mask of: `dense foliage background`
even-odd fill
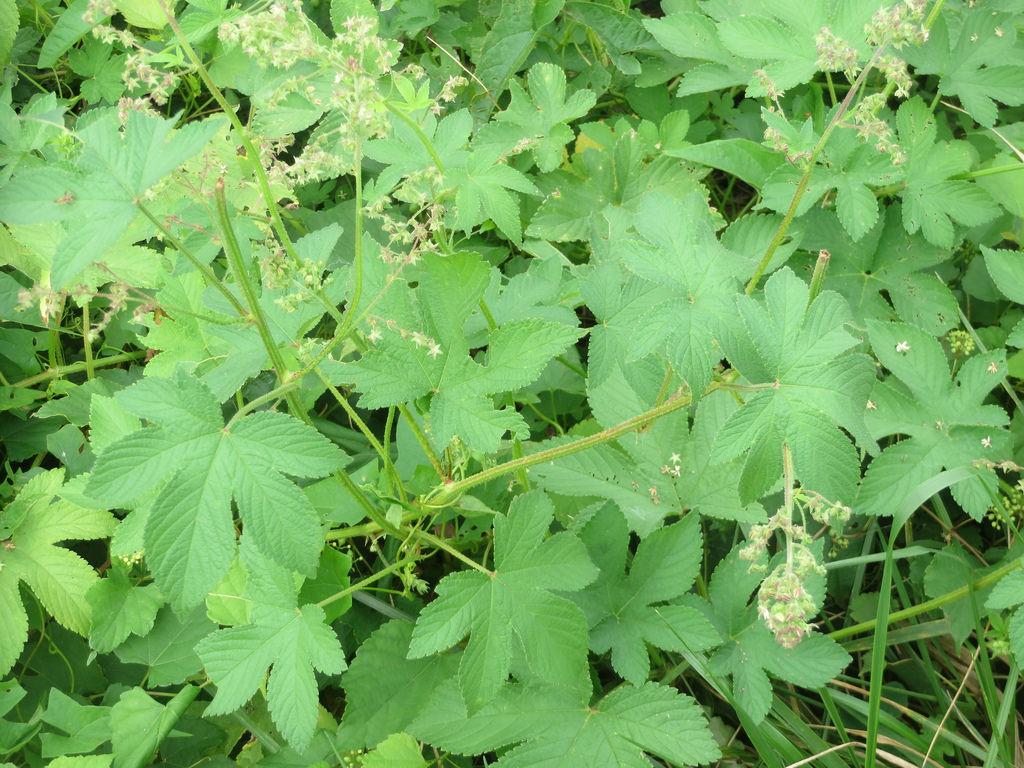
[[[1024,452],[1024,254],[1024,4],[1019,0],[354,0],[0,0],[0,502],[0,765],[92,768],[167,765],[566,768],[673,766],[1013,766],[1022,764]]]

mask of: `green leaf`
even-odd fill
[[[49,614],[61,625],[79,634],[89,632],[91,613],[85,594],[98,579],[93,568],[79,555],[55,544],[62,541],[99,539],[110,535],[115,520],[105,511],[84,508],[59,497],[65,471],[56,469],[37,474],[22,488],[15,503],[25,505],[27,513],[0,548],[0,604],[4,609],[0,617],[0,675],[4,675],[12,669],[27,639],[27,618],[18,589],[19,580],[27,585]]]
[[[482,127],[473,145],[479,150],[486,148],[504,156],[521,142],[527,142],[538,168],[545,172],[554,170],[563,160],[565,147],[575,136],[568,123],[585,115],[595,105],[596,97],[592,91],[584,89],[567,96],[567,83],[564,71],[555,64],[539,63],[532,66],[527,75],[527,91],[515,81],[510,82],[510,103],[506,109],[496,114],[493,121]]]
[[[811,251],[825,248],[830,254],[826,285],[846,298],[858,325],[870,319],[887,320],[899,318],[937,336],[947,332],[958,324],[958,312],[956,299],[947,284],[935,274],[935,269],[949,257],[946,250],[930,244],[919,234],[907,234],[900,220],[900,205],[888,207],[882,220],[857,242],[837,227],[835,216],[824,211],[808,214],[803,247]]]
[[[877,439],[892,435],[906,436],[883,450],[868,466],[855,509],[866,514],[889,515],[915,487],[942,470],[971,465],[977,461],[1000,461],[1011,455],[1006,413],[1000,406],[983,402],[1007,373],[1003,349],[973,356],[964,363],[953,381],[944,351],[935,339],[912,325],[872,321],[868,323],[869,338],[876,357],[893,375],[875,385],[865,414],[872,436]],[[996,480],[993,470],[976,465],[972,477],[954,484],[952,494],[970,515],[979,521],[991,504],[990,492],[995,492]]]
[[[477,151],[467,159],[465,169],[459,169],[449,177],[456,187],[455,210],[455,220],[457,227],[468,233],[476,226],[489,218],[504,235],[517,244],[521,243],[522,229],[519,200],[512,192],[538,194],[536,186],[522,173],[499,160],[494,154],[484,151]]]
[[[459,653],[451,652],[430,658],[408,659],[413,629],[412,623],[396,620],[384,624],[361,644],[349,668],[341,678],[346,697],[346,704],[339,734],[340,741],[350,748],[373,748],[391,734],[406,729],[426,706],[431,696],[442,682],[452,677],[459,669]]]
[[[629,544],[628,528],[620,512],[606,505],[583,529],[581,536],[595,562],[601,564],[601,576],[590,586],[573,597],[586,614],[590,628],[590,647],[596,654],[611,652],[612,666],[621,677],[638,686],[647,680],[650,670],[646,642],[670,652],[703,652],[718,642],[717,632],[699,611],[675,601],[690,590],[699,569],[702,552],[702,537],[697,514],[689,514],[684,520],[662,528],[640,540],[628,574],[623,573]]]
[[[879,206],[873,189],[893,182],[898,175],[888,156],[862,140],[852,128],[838,128],[831,136],[822,153],[821,162],[813,168],[803,196],[796,210],[796,216],[802,216],[830,191],[835,191],[835,212],[845,232],[854,243],[862,239],[875,225],[879,217]],[[769,176],[761,190],[767,206],[781,213],[787,211],[804,174],[797,166],[786,163],[781,165]]]
[[[110,569],[107,576],[91,586],[86,595],[93,618],[89,633],[90,647],[101,653],[110,652],[131,635],[144,636],[151,630],[158,611],[163,604],[163,598],[155,585],[137,586],[132,583],[126,569],[122,566],[115,564]]]
[[[83,20],[83,16],[89,8],[89,0],[73,0],[62,13],[58,15],[52,28],[41,46],[37,66],[43,69],[52,68],[60,57],[69,50],[93,28],[93,24],[104,24],[110,16],[96,15],[92,24]]]
[[[145,765],[150,764],[159,744],[158,735],[163,722],[170,714],[164,706],[155,700],[141,688],[131,688],[123,693],[110,711],[111,736],[114,758],[113,767]]]
[[[261,687],[270,667],[267,689],[268,706],[274,723],[291,746],[299,750],[305,749],[312,739],[318,715],[318,689],[314,671],[335,675],[346,668],[343,651],[336,635],[327,624],[323,609],[314,604],[299,605],[291,575],[266,558],[256,548],[243,545],[242,555],[248,574],[246,596],[252,603],[250,624],[218,630],[201,641],[195,649],[218,690],[206,711],[206,715],[227,714],[244,706]]]
[[[430,412],[430,435],[435,445],[442,450],[458,435],[473,449],[485,452],[495,451],[502,436],[510,430],[521,436],[526,436],[525,422],[514,409],[493,407],[493,395],[520,388],[533,382],[550,360],[568,348],[582,333],[576,327],[549,321],[532,319],[509,323],[490,331],[485,366],[471,358],[464,328],[471,313],[475,311],[491,278],[491,269],[474,253],[461,253],[446,257],[429,256],[424,259],[414,313],[406,302],[404,309],[411,326],[376,331],[380,338],[358,361],[344,365],[342,379],[353,382],[361,393],[359,405],[374,408],[397,405],[432,393]]]
[[[207,617],[204,609],[199,607],[179,617],[166,605],[158,613],[150,633],[140,637],[131,637],[115,649],[116,656],[125,663],[144,665],[147,669],[146,678],[149,684],[156,687],[180,684],[200,670],[202,664],[194,649],[197,643],[213,631],[216,627]]]
[[[161,487],[148,513],[145,534],[146,560],[162,593],[179,609],[197,605],[226,572],[236,549],[230,502],[235,499],[246,531],[254,543],[286,567],[311,575],[323,545],[319,518],[306,496],[282,473],[300,477],[321,477],[343,464],[343,453],[323,436],[289,416],[270,412],[251,414],[226,427],[217,401],[205,386],[194,379],[145,379],[118,394],[119,404],[152,424],[110,444],[99,456],[86,490],[90,497],[110,505],[129,505],[154,488]]]
[[[757,499],[781,478],[783,444],[790,445],[796,472],[801,484],[835,501],[852,500],[859,474],[859,461],[853,444],[840,428],[859,436],[864,435],[863,412],[873,374],[872,362],[863,355],[845,354],[859,342],[845,328],[852,318],[843,299],[831,291],[822,292],[808,305],[809,292],[806,284],[785,267],[766,282],[764,305],[747,295],[736,301],[740,321],[724,343],[728,359],[746,380],[762,388],[747,397],[743,406],[728,418],[717,435],[712,454],[712,461],[728,460],[747,453],[740,486],[744,500]]]
[[[649,196],[635,218],[634,227],[642,239],[620,243],[623,262],[629,271],[659,287],[657,304],[652,308],[647,302],[635,306],[643,311],[641,316],[626,314],[617,320],[633,329],[629,360],[638,359],[652,352],[663,352],[678,375],[687,381],[693,394],[702,393],[709,383],[713,366],[719,362],[721,353],[716,351],[716,340],[721,337],[734,310],[734,301],[739,294],[738,259],[718,243],[706,203],[695,193],[680,203],[665,196]]]
[[[895,118],[901,146],[906,150],[907,160],[902,166],[906,186],[901,195],[903,202],[903,221],[908,232],[915,233],[920,230],[928,241],[940,247],[951,248],[955,243],[954,223],[969,226],[984,224],[998,215],[998,207],[984,189],[972,182],[952,178],[969,170],[972,162],[970,146],[961,141],[936,142],[937,129],[934,117],[926,104],[918,96],[901,104]]]
[[[930,32],[928,44],[918,53],[911,52],[910,58],[918,74],[939,74],[938,95],[956,96],[965,110],[981,125],[990,128],[996,123],[998,115],[997,102],[1010,106],[1020,106],[1024,101],[1024,58],[1018,50],[1016,28],[1013,16],[993,10],[989,13],[963,13],[962,22],[951,30],[946,15],[939,15]],[[951,40],[951,31],[957,34],[955,42]]]
[[[349,18],[357,16],[377,20],[377,11],[373,4],[370,0],[331,0],[330,7],[330,18],[335,34],[342,34],[345,30],[345,23]],[[376,32],[376,26],[373,27],[371,34]]]
[[[761,189],[773,171],[785,162],[785,158],[779,153],[747,139],[721,139],[702,143],[667,151],[666,154],[721,170],[735,176],[754,187]]]
[[[107,113],[77,131],[82,144],[79,172],[54,169],[52,173],[29,180],[25,171],[0,191],[0,216],[12,223],[66,222],[66,233],[52,254],[51,280],[55,289],[65,287],[124,237],[137,214],[137,204],[151,188],[204,148],[221,126],[219,119],[194,122],[174,131],[175,120],[131,110],[122,132],[116,113]]]
[[[586,659],[586,626],[584,616],[572,602],[553,593],[577,591],[592,581],[597,574],[582,543],[566,531],[544,538],[553,519],[553,505],[545,495],[537,491],[516,497],[507,516],[495,516],[495,567],[493,575],[468,570],[447,575],[437,586],[437,598],[421,611],[409,647],[409,658],[414,659],[443,652],[470,635],[459,669],[459,683],[470,709],[474,711],[492,700],[505,683],[511,668],[513,645],[525,655],[528,667],[539,679],[570,684],[580,676]]]
[[[49,693],[46,709],[41,718],[49,729],[41,735],[42,755],[49,758],[65,755],[91,753],[110,739],[110,711],[107,707],[83,705],[54,687]]]
[[[720,753],[697,703],[672,688],[649,682],[641,687],[623,686],[592,704],[579,691],[517,686],[505,690],[496,701],[474,714],[468,711],[456,684],[450,682],[439,689],[433,701],[409,730],[413,735],[443,749],[460,754],[475,754],[515,744],[494,763],[496,768],[643,768],[650,764],[645,753],[675,765],[695,765],[716,760]]]
[[[424,761],[419,744],[410,735],[403,733],[397,733],[390,736],[378,745],[376,749],[362,756],[362,767],[367,768],[425,768],[428,764]]]
[[[20,18],[15,0],[1,0],[0,5],[0,69],[6,68],[10,60],[13,47],[20,23]]]
[[[1000,292],[1012,301],[1024,305],[1024,256],[1021,252],[1002,249],[992,249],[983,245],[981,248],[987,269],[993,281]]]

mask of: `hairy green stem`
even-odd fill
[[[657,419],[691,404],[693,399],[689,392],[682,392],[662,403],[615,426],[555,447],[508,461],[481,471],[463,479],[446,484],[427,497],[424,503],[432,507],[440,507],[449,504],[470,488],[510,473],[576,453],[609,441],[635,430],[641,429]]]
[[[125,362],[133,361],[145,357],[146,351],[122,353],[103,358],[94,358],[91,363],[80,362],[54,367],[33,376],[15,382],[10,385],[16,388],[26,388],[56,378],[89,370],[90,367],[94,369],[113,366]]]
[[[1017,558],[969,584],[965,585],[942,595],[904,609],[890,613],[886,623],[891,624],[923,614],[964,598],[973,590],[980,590],[992,585],[1021,566],[1024,560]],[[875,631],[879,623],[876,618],[861,623],[841,628],[829,633],[829,637],[838,641],[852,636]]]
[[[215,188],[215,198],[218,221],[224,240],[224,249],[228,259],[229,266],[243,294],[249,309],[249,314],[257,330],[281,385],[289,380],[289,372],[283,356],[278,345],[274,339],[250,274],[243,257],[231,222],[226,200],[223,179],[218,179]],[[289,389],[285,394],[285,398],[294,414],[300,418],[305,415],[302,407],[293,391]]]
[[[361,590],[407,565],[420,559],[419,555],[409,555],[390,564],[350,586],[319,601],[317,605],[322,608]]]
[[[201,58],[185,37],[171,8],[162,0],[158,0],[178,43],[222,112],[226,115],[244,148],[248,160],[252,167],[260,193],[270,216],[272,228],[290,260],[297,266],[302,263],[280,214],[278,202],[273,193],[266,170],[263,166],[258,149],[234,109],[218,86],[214,82]],[[322,289],[313,292],[338,324],[343,320],[337,309],[324,295]]]
[[[875,50],[871,58],[861,71],[812,150],[805,172],[801,177],[784,217],[745,288],[747,295],[753,293],[759,281],[768,267],[775,253],[782,244],[795,217],[801,201],[806,191],[818,157],[834,131],[839,125],[852,104],[857,94],[865,83],[867,75],[879,59],[882,49]]]
[[[240,316],[246,315],[245,309],[234,294],[226,287],[209,266],[200,260],[181,242],[171,232],[146,206],[137,202],[136,206],[158,229],[166,240],[194,266],[204,277],[209,285],[213,287],[223,295]]]

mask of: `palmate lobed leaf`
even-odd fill
[[[889,446],[868,466],[858,498],[857,510],[869,514],[889,514],[914,487],[943,469],[972,465],[976,461],[1000,462],[1009,454],[1009,436],[1006,430],[1007,416],[1000,406],[984,402],[1006,373],[1005,351],[999,350],[975,355],[965,362],[953,381],[944,350],[934,338],[912,325],[874,321],[868,323],[869,337],[876,356],[893,375],[874,386],[866,413],[869,430],[878,438],[899,433],[907,438]],[[991,503],[990,496],[997,484],[993,470],[976,465],[973,477],[952,485],[953,496],[971,516],[980,520]]]
[[[315,673],[336,674],[346,670],[345,657],[336,634],[327,623],[323,608],[315,604],[299,605],[292,574],[273,563],[244,538],[241,551],[248,575],[246,598],[251,601],[251,623],[218,630],[204,638],[195,648],[217,691],[204,713],[208,716],[230,713],[245,705],[259,690],[270,669],[266,692],[269,709],[274,723],[290,744],[298,750],[307,748],[315,730],[318,706],[318,689]]]
[[[802,484],[836,501],[852,500],[859,475],[859,461],[852,442],[845,432],[864,437],[863,411],[874,372],[869,357],[849,352],[859,341],[846,329],[851,319],[848,307],[839,295],[826,290],[809,303],[809,287],[787,267],[775,273],[766,283],[764,305],[745,295],[737,301],[739,321],[724,343],[728,360],[749,381],[764,388],[747,397],[743,406],[730,416],[715,439],[712,461],[728,460],[747,453],[740,488],[744,500],[754,500],[764,494],[782,476],[782,444],[791,447],[796,474]]]
[[[88,496],[111,506],[130,505],[145,494],[159,488],[145,520],[145,545],[148,563],[161,592],[180,610],[198,604],[226,572],[236,549],[231,502],[236,501],[247,535],[266,553],[287,567],[311,576],[323,543],[319,518],[306,496],[285,475],[319,478],[344,465],[344,454],[318,432],[287,415],[274,412],[251,413],[226,429],[218,401],[201,382],[190,378],[162,379],[145,379],[117,395],[122,407],[153,424],[117,440],[102,451],[86,488]]]
[[[7,529],[0,550],[0,674],[5,675],[12,669],[28,637],[28,618],[19,590],[19,582],[26,584],[48,613],[61,625],[80,634],[88,634],[92,614],[85,595],[98,581],[96,573],[90,564],[75,552],[57,545],[65,541],[97,539],[110,536],[115,521],[109,513],[98,509],[88,509],[61,498],[65,470],[55,469],[37,474],[24,485],[15,500],[4,510],[0,520]]]
[[[582,333],[577,327],[543,319],[522,319],[489,330],[485,365],[472,358],[465,330],[469,316],[479,309],[480,302],[491,280],[491,268],[475,253],[464,252],[445,257],[432,255],[425,258],[419,274],[418,301],[410,318],[421,325],[417,329],[383,330],[380,339],[356,361],[344,364],[339,378],[353,382],[360,393],[359,405],[372,408],[398,405],[430,394],[430,436],[437,447],[444,450],[457,435],[476,451],[493,453],[506,431],[525,437],[525,422],[513,408],[493,406],[493,395],[516,390],[534,382],[549,362],[576,341]]]
[[[454,680],[438,688],[430,704],[409,729],[412,734],[458,754],[475,754],[514,744],[495,764],[499,768],[533,768],[563,766],[570,768],[643,768],[649,764],[646,753],[678,765],[693,765],[711,762],[721,755],[697,703],[670,687],[648,682],[640,687],[622,686],[590,705],[588,687],[567,690],[544,687],[514,686],[506,689],[496,700],[476,713],[468,711]]]
[[[421,611],[409,644],[408,658],[415,659],[445,651],[469,635],[459,670],[459,685],[469,710],[476,711],[493,699],[508,679],[514,650],[523,653],[532,673],[555,684],[571,685],[582,674],[586,657],[586,623],[582,613],[571,601],[554,593],[579,591],[598,575],[581,541],[567,531],[545,538],[553,518],[554,508],[547,496],[536,491],[515,498],[508,514],[495,517],[495,562],[493,575],[468,570],[447,575],[437,586],[437,598]]]
[[[703,652],[718,643],[717,632],[699,611],[678,601],[692,586],[700,566],[703,540],[697,514],[692,513],[682,520],[659,529],[640,541],[628,572],[624,572],[629,543],[628,527],[620,512],[606,505],[583,529],[581,536],[595,562],[601,569],[601,576],[586,589],[572,596],[586,614],[590,628],[590,648],[597,653],[611,652],[611,664],[618,674],[633,685],[642,685],[650,674],[650,663],[646,643],[669,651]]]

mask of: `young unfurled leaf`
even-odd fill
[[[130,505],[145,494],[161,487],[148,512],[145,530],[146,560],[160,589],[179,610],[198,604],[226,572],[236,548],[230,500],[235,500],[247,534],[267,554],[286,567],[312,575],[323,543],[319,518],[306,496],[285,476],[320,477],[343,465],[344,454],[318,432],[287,415],[268,411],[251,414],[226,427],[218,401],[201,382],[190,378],[146,379],[117,394],[119,404],[152,425],[121,438],[101,452],[87,486],[88,496],[111,506]]]
[[[579,591],[598,575],[581,541],[567,531],[546,537],[553,518],[553,505],[543,493],[535,492],[517,497],[507,515],[495,516],[495,550],[493,575],[468,570],[449,574],[436,586],[437,598],[420,613],[409,647],[409,658],[414,659],[445,651],[470,635],[459,669],[459,685],[469,709],[475,712],[494,698],[509,676],[514,651],[523,653],[533,675],[556,684],[577,680],[586,662],[586,619],[570,600],[554,593]]]
[[[91,565],[79,555],[57,544],[64,541],[99,539],[111,535],[115,521],[108,512],[85,508],[61,498],[64,469],[56,469],[37,474],[25,484],[16,498],[4,509],[0,522],[7,529],[0,544],[0,677],[12,669],[28,637],[28,618],[19,590],[19,582],[26,584],[44,608],[61,625],[81,635],[89,632],[91,613],[85,594],[97,581],[96,573]]]

